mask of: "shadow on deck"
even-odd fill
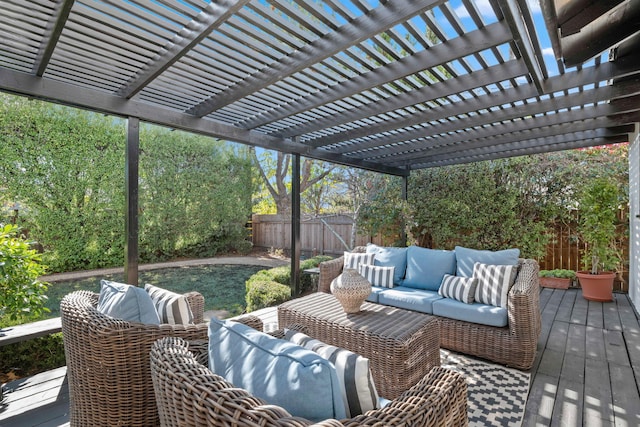
[[[626,294],[614,294],[614,302],[608,303],[589,302],[583,299],[580,289],[561,290],[543,289],[541,293],[542,331],[538,345],[538,353],[532,371],[532,383],[522,426],[640,426],[640,397],[639,393],[640,363],[640,327],[637,315]],[[68,426],[68,394],[66,380],[66,368],[61,368],[9,383],[5,387],[5,398],[0,408],[0,427]],[[275,308],[254,312],[265,321],[265,329],[274,329],[277,323]]]

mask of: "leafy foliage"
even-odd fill
[[[291,278],[291,270],[289,266],[281,266],[257,272],[246,281],[246,292],[247,312],[255,311],[262,308],[274,306],[291,299],[291,290],[290,286]],[[300,262],[300,271],[316,267],[322,262],[331,259],[330,256],[319,255]],[[310,275],[300,275],[302,293],[312,291],[313,279]]]
[[[19,221],[32,240],[38,241],[44,251],[43,260],[51,272],[71,271],[122,265],[125,241],[124,228],[125,208],[125,124],[123,120],[7,95],[0,95],[0,184],[0,200],[5,206],[18,202],[22,205]],[[206,137],[176,132],[144,124],[141,128],[140,157],[140,262],[147,262],[174,258],[208,256],[224,251],[246,252],[250,247],[244,225],[251,214],[251,159],[246,151]]]
[[[40,256],[35,250],[31,249],[28,242],[19,235],[19,229],[11,224],[0,227],[0,319],[7,318],[14,320],[39,316],[46,309],[44,305],[47,298],[45,294],[48,286],[37,279],[46,272],[40,261]]]
[[[539,277],[549,277],[558,278],[575,279],[576,275],[575,271],[566,269],[555,269],[551,270],[539,270]]]
[[[11,344],[0,348],[0,383],[6,382],[16,378],[24,377],[66,365],[62,334],[58,333],[47,336],[37,338],[27,341]]]
[[[584,254],[583,263],[585,267],[590,264],[592,274],[597,274],[601,266],[606,271],[618,270],[620,261],[616,245],[617,213],[620,199],[617,185],[610,178],[602,177],[588,182],[581,190],[579,200],[579,210],[580,214],[579,229],[582,238],[587,245]]]

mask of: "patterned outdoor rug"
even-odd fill
[[[468,389],[468,406],[469,426],[521,426],[530,384],[530,373],[510,368],[446,350],[441,348],[441,365],[463,373],[467,377]]]

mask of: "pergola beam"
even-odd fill
[[[608,49],[628,37],[640,31],[640,0],[627,0],[585,26],[579,32],[561,38],[562,55],[566,66],[573,66],[578,65]]]
[[[247,4],[250,0],[219,0],[208,4],[195,20],[188,23],[185,28],[177,32],[172,41],[154,58],[124,85],[116,94],[125,98],[130,98],[140,91],[152,81],[188,53],[212,32],[227,21],[230,17]]]
[[[243,128],[253,129],[275,121],[319,107],[405,77],[507,42],[512,38],[507,26],[501,23],[495,23],[481,29],[432,47],[423,51],[378,68],[345,81],[337,87],[329,87],[310,96],[280,106],[239,124]],[[293,136],[318,129],[315,123],[307,125],[315,127],[297,127],[281,132],[281,136]],[[324,122],[337,119],[334,116],[320,121]],[[420,91],[429,92],[431,86],[426,86]],[[452,80],[456,81],[467,76],[461,76]],[[411,97],[414,92],[408,92],[406,96]],[[482,76],[483,70],[476,73]],[[345,115],[355,114],[351,112]],[[356,117],[349,121],[356,120]],[[438,96],[434,95],[431,99]]]
[[[32,73],[38,76],[43,76],[49,63],[59,39],[67,21],[75,0],[64,0],[56,5],[54,14],[50,18],[48,22],[42,44],[40,46],[36,58],[32,67]]]
[[[465,119],[463,127],[468,128],[525,117],[593,102],[606,100],[620,96],[628,95],[629,88],[621,83],[611,86],[605,86],[571,95],[553,98],[492,113],[479,114]],[[457,120],[419,129],[411,129],[392,135],[381,136],[359,141],[356,139],[375,135],[380,132],[391,131],[402,127],[390,125],[397,121],[388,120],[383,125],[372,126],[347,133],[340,133],[308,142],[312,146],[329,145],[344,141],[351,140],[340,152],[350,152],[415,140],[428,135],[435,135],[458,130],[461,123]],[[548,93],[560,92],[627,75],[634,64],[640,63],[640,58],[624,57],[620,64],[608,63],[550,78],[545,84]],[[473,108],[467,102],[461,107],[448,105],[448,111],[443,107],[433,114],[400,119],[405,127],[429,122],[496,106],[519,100],[513,90],[508,93],[485,95],[482,101],[476,99]],[[519,91],[523,96],[520,100],[534,96],[534,89],[530,88]],[[586,99],[586,93],[594,96]]]
[[[443,160],[453,157],[452,154],[473,155],[477,153],[484,154],[503,151],[504,147],[517,147],[536,146],[544,141],[556,143],[561,140],[565,142],[598,137],[608,137],[631,133],[633,129],[632,125],[617,126],[618,122],[614,118],[602,117],[594,119],[533,129],[513,134],[506,134],[496,138],[488,138],[450,145],[444,145],[425,151],[425,155],[421,157],[413,157],[411,162],[420,163]],[[392,163],[402,167],[406,162],[400,156],[395,156]],[[635,120],[640,119],[640,114],[635,114]]]
[[[469,156],[460,157],[455,159],[448,159],[444,161],[439,161],[420,163],[413,164],[416,168],[429,168],[446,166],[456,164],[462,164],[488,160],[521,156],[568,150],[598,146],[602,145],[622,143],[628,142],[628,137],[625,135],[611,137],[587,139],[580,140],[572,142],[565,142],[549,143],[542,145],[526,148],[522,148],[510,150],[506,150],[485,155]]]
[[[96,90],[89,89],[53,80],[38,77],[28,74],[0,68],[0,90],[54,102],[70,106],[123,117],[137,117],[141,120],[159,125],[201,134],[221,139],[288,153],[297,153],[306,157],[388,174],[403,176],[409,172],[404,169],[391,168],[381,165],[313,149],[307,146],[288,139],[272,137],[259,132],[242,129],[209,119],[197,117],[132,99],[127,99]]]
[[[286,78],[346,49],[364,41],[445,1],[443,0],[429,0],[421,1],[399,0],[391,0],[335,30],[284,57],[267,69],[258,71],[247,78],[237,83],[224,92],[210,97],[191,108],[186,112],[199,117],[203,117]]]

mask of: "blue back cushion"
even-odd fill
[[[490,265],[518,265],[520,250],[516,248],[497,251],[481,250],[471,249],[459,246],[455,246],[455,252],[457,267],[457,276],[468,277],[472,277],[475,263],[477,262]]]
[[[220,321],[215,318],[211,320],[209,331],[209,366],[212,371],[255,396],[263,399],[270,404],[281,406],[293,415],[302,417],[315,422],[331,418],[341,419],[347,416],[335,367],[316,353],[284,340],[280,340],[242,324],[230,321]]]
[[[407,268],[403,286],[434,291],[438,291],[443,278],[445,274],[453,275],[456,270],[456,255],[453,251],[429,249],[416,246],[410,246],[407,250]]]
[[[407,263],[407,248],[391,247],[383,247],[373,244],[368,244],[366,248],[366,253],[375,253],[374,264],[378,266],[394,267],[394,279],[393,281],[396,286],[401,285],[405,274]]]
[[[97,310],[102,313],[115,318],[133,322],[148,324],[160,324],[160,319],[153,302],[151,298],[146,291],[142,288],[126,284],[105,280],[101,280],[101,289],[98,300]]]

